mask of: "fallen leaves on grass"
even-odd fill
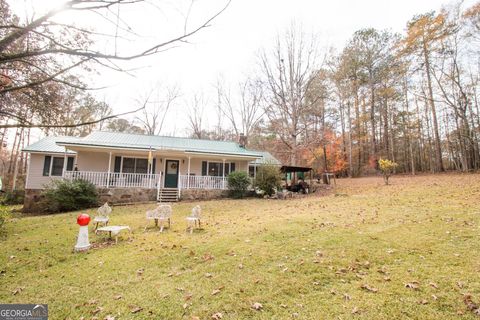
[[[95,315],[101,312],[103,309],[102,307],[97,307],[94,311],[93,310],[91,314],[94,315]]]
[[[205,253],[203,256],[203,260],[206,261],[213,260],[214,258],[214,256],[209,253]]]
[[[216,295],[221,292],[221,290],[225,287],[223,286],[222,286],[218,288],[213,290],[211,294],[212,295]]]
[[[474,313],[475,315],[480,316],[480,305],[474,302],[470,294],[466,294],[463,299],[464,302],[468,310]]]
[[[219,312],[215,313],[210,317],[214,320],[219,320],[223,318],[223,314]]]
[[[107,315],[104,319],[105,320],[115,320],[115,316],[111,315]]]
[[[12,291],[12,294],[15,295],[19,294],[19,293],[25,289],[24,287],[17,287],[16,289]]]
[[[123,296],[121,295],[116,295],[115,297],[114,295],[114,300],[118,300],[122,299]]]
[[[367,291],[375,293],[378,292],[378,289],[370,286],[366,284],[364,284],[360,287],[363,289]]]
[[[405,286],[407,288],[415,290],[419,289],[419,285],[418,281],[411,281],[413,282],[406,283]]]
[[[430,282],[429,285],[434,288],[437,289],[439,288],[437,284],[433,282]]]
[[[133,314],[135,314],[143,310],[143,308],[138,306],[131,306],[130,312]]]
[[[360,309],[358,307],[354,307],[351,312],[351,314],[356,314],[360,313]]]
[[[260,303],[256,302],[254,303],[253,303],[251,307],[252,307],[252,309],[259,311],[263,308],[263,305]]]

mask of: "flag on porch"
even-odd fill
[[[151,147],[150,148],[148,155],[148,164],[150,167],[153,163],[153,157]]]

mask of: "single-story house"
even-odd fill
[[[41,190],[51,181],[57,179],[81,179],[90,181],[98,188],[102,199],[114,203],[154,200],[171,202],[183,198],[191,199],[219,197],[227,187],[226,176],[231,172],[240,170],[247,172],[254,171],[256,166],[264,162],[279,162],[273,156],[267,153],[247,149],[243,143],[244,139],[239,139],[240,143],[231,141],[217,141],[196,139],[97,131],[85,137],[47,137],[22,149],[30,154],[25,188],[26,193],[24,210],[29,211],[33,204],[38,201]]]

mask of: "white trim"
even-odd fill
[[[112,156],[112,152],[109,152],[109,160],[108,167],[107,184],[107,188],[109,188],[111,172],[111,164]]]
[[[25,189],[29,189],[29,179],[31,167],[30,165],[31,163],[31,154],[30,156],[27,152],[27,158],[28,156],[27,163],[27,170],[25,184]],[[42,169],[43,171],[43,168]]]
[[[190,177],[191,171],[191,158],[189,155],[188,159],[188,163],[187,176]],[[187,189],[190,189],[190,180],[188,177],[187,182]]]

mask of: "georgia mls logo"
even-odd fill
[[[46,307],[42,305],[37,305],[33,308],[32,312],[32,316],[35,317],[48,317],[48,311]]]
[[[44,304],[0,304],[0,320],[48,320],[48,305]]]

